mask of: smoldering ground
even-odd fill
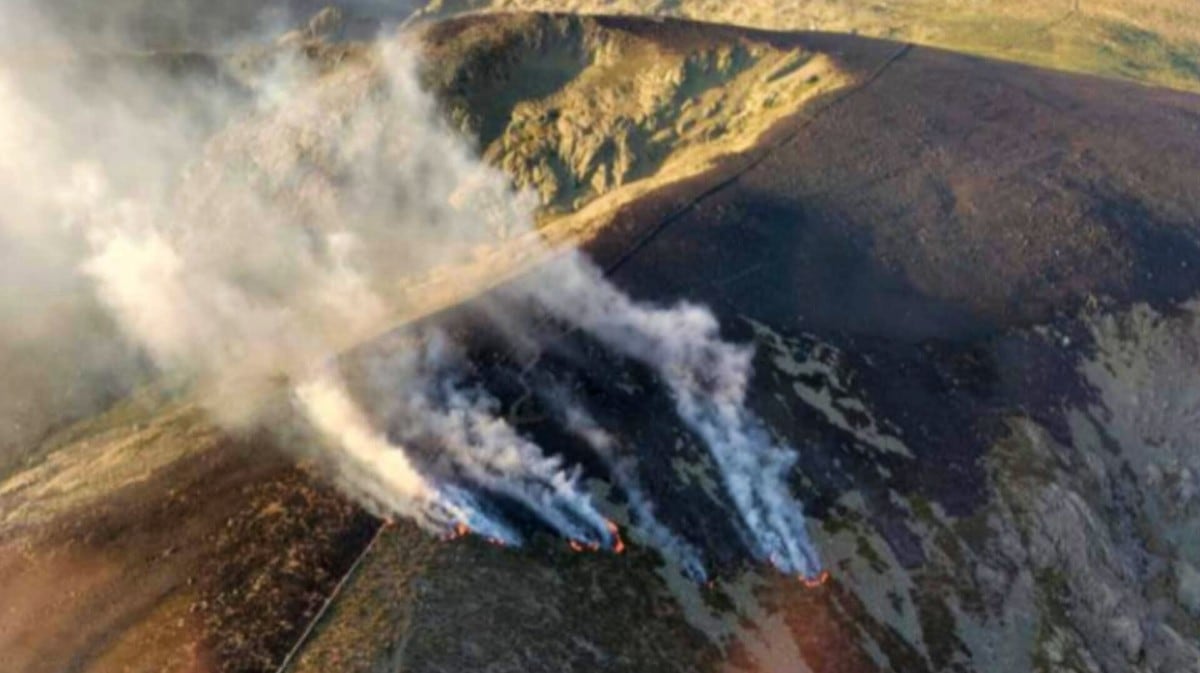
[[[62,363],[60,343],[79,344],[66,361],[84,371],[72,381],[138,381],[148,360],[159,376],[185,381],[230,426],[261,423],[266,403],[286,394],[313,450],[346,492],[382,516],[406,516],[438,534],[464,527],[515,545],[525,536],[512,508],[581,545],[614,548],[620,541],[584,485],[580,467],[533,441],[512,423],[451,333],[432,326],[394,327],[426,313],[431,284],[460,284],[460,299],[487,288],[461,278],[498,279],[519,268],[529,271],[481,312],[513,342],[534,355],[545,346],[532,322],[549,318],[648,368],[667,393],[682,424],[708,449],[750,554],[792,573],[815,574],[820,565],[806,535],[802,509],[786,485],[795,451],[779,444],[745,404],[752,363],[750,347],[724,342],[713,314],[696,305],[652,306],[622,294],[582,253],[550,250],[537,236],[534,196],[513,192],[505,175],[480,161],[470,144],[442,118],[436,100],[422,89],[420,57],[409,36],[390,33],[344,54],[337,68],[326,69],[286,46],[265,51],[248,75],[183,79],[114,64],[100,86],[79,87],[52,68],[31,76],[12,66],[0,74],[0,140],[10,208],[2,223],[7,255],[20,262],[6,270],[5,325],[45,325],[41,333],[6,335],[7,342],[30,344],[42,354],[26,361],[46,379],[65,375],[37,362]],[[671,531],[654,517],[655,507],[628,466],[638,452],[618,453],[584,400],[554,393],[552,384],[540,393],[558,407],[565,429],[585,439],[630,503],[646,540],[700,576],[703,564],[684,531]],[[49,300],[14,290],[22,286],[62,295]],[[482,264],[495,274],[463,273]],[[27,395],[24,408],[47,404]]]

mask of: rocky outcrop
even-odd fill
[[[468,134],[478,137],[485,159],[507,171],[518,188],[534,190],[548,213],[575,212],[593,199],[635,181],[657,175],[692,175],[720,156],[748,148],[766,130],[805,101],[845,84],[848,80],[828,58],[794,45],[775,44],[764,36],[711,34],[679,26],[660,27],[653,32],[594,19],[569,16],[523,15],[431,28],[426,37],[431,84],[440,92],[450,115]]]

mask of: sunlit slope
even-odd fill
[[[702,172],[723,156],[750,149],[769,128],[813,99],[850,83],[855,76],[832,57],[795,41],[679,23],[655,26],[566,15],[508,15],[485,21],[451,22],[425,31],[429,84],[443,101],[452,120],[479,143],[485,159],[508,173],[518,188],[535,191],[548,215],[572,212],[600,197],[633,184],[658,185]]]
[[[1183,89],[1200,90],[1200,4],[1189,0],[1074,0],[1028,1],[905,0],[897,2],[876,2],[872,0],[746,0],[738,3],[711,0],[433,0],[426,11],[435,16],[478,10],[529,10],[639,14],[678,17],[772,29],[847,32],[913,42],[1059,69],[1118,77]]]

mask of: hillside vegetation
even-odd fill
[[[586,17],[527,15],[494,22],[472,22],[428,33],[432,87],[441,94],[453,120],[478,141],[486,159],[509,173],[517,187],[536,191],[547,213],[572,212],[599,196],[641,179],[676,179],[698,172],[718,157],[751,147],[763,132],[811,98],[849,82],[827,56],[746,36],[736,39],[679,26],[670,29],[676,39],[666,44],[660,36],[614,30]]]
[[[442,16],[468,11],[534,10],[639,14],[677,17],[771,29],[846,32],[905,41],[1059,69],[1121,78],[1200,92],[1200,4],[1190,0],[1050,0],[1042,3],[1029,0],[907,0],[888,2],[876,0],[744,0],[738,3],[721,0],[433,0],[425,10],[429,15]]]

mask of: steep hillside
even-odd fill
[[[852,83],[785,116],[748,152],[731,154],[704,172],[621,201],[596,200],[583,238],[616,279],[636,295],[666,303],[683,296],[717,307],[724,328],[759,348],[755,406],[803,455],[794,482],[818,520],[821,550],[834,573],[829,586],[810,591],[739,564],[736,538],[702,513],[714,505],[701,486],[713,469],[663,416],[661,395],[636,367],[573,334],[557,353],[518,366],[491,352],[486,325],[463,328],[479,337],[478,374],[533,436],[555,436],[551,423],[516,392],[551,380],[596,399],[603,425],[630,445],[660,447],[666,454],[644,469],[664,520],[722,561],[714,588],[696,588],[663,569],[660,583],[640,575],[640,560],[625,570],[684,612],[664,608],[666,634],[618,630],[644,618],[641,604],[590,599],[584,617],[571,610],[601,579],[558,579],[537,584],[527,552],[477,549],[462,581],[443,568],[402,580],[403,554],[386,541],[320,626],[296,670],[314,670],[353,654],[355,671],[391,666],[450,671],[492,664],[497,670],[668,670],[680,660],[671,648],[700,632],[730,670],[789,671],[801,660],[813,671],[1177,671],[1195,662],[1194,547],[1185,540],[1196,531],[1193,462],[1187,453],[1195,387],[1168,374],[1189,368],[1196,345],[1188,300],[1200,290],[1197,214],[1195,127],[1200,101],[1192,96],[849,37],[770,35],[805,51],[830,54]],[[521,623],[519,651],[486,635],[429,649],[418,643],[457,628],[456,605],[477,604],[467,623]],[[477,597],[470,575],[495,572],[537,591],[497,602]],[[424,588],[389,617],[372,598],[399,580]],[[679,25],[600,18],[606,29],[672,36]],[[521,16],[452,21],[435,35],[469,35],[472,27],[519,25]],[[360,646],[378,619],[397,633],[370,658]],[[694,485],[681,491],[656,474],[671,474]],[[662,649],[649,654],[643,635]],[[1161,440],[1152,427],[1173,428]]]
[[[662,183],[699,173],[718,157],[749,148],[771,125],[810,99],[840,87],[849,81],[828,56],[754,35],[703,31],[681,26],[664,27],[652,32],[579,17],[528,15],[434,27],[427,35],[431,86],[442,95],[450,116],[466,133],[478,138],[485,158],[511,175],[517,187],[535,189],[548,213],[574,212],[594,198],[641,179]]]
[[[865,0],[748,0],[743,2],[635,0],[602,1],[572,0],[565,2],[538,0],[433,0],[425,10],[430,16],[446,16],[465,11],[502,11],[525,10],[614,13],[685,18],[779,30],[814,30],[850,33],[906,41],[1065,70],[1112,76],[1190,90],[1200,90],[1200,8],[1189,0],[1057,0],[1053,2],[1014,1],[908,0],[901,2],[877,2]]]
[[[663,522],[704,553],[711,581],[696,583],[630,526],[630,498],[594,460],[584,466],[592,492],[629,536],[625,554],[577,552],[549,534],[518,550],[477,537],[439,540],[402,521],[385,527],[326,484],[317,466],[296,459],[301,441],[280,408],[276,434],[222,430],[192,393],[148,391],[33,443],[0,477],[0,668],[22,671],[269,672],[284,671],[692,671],[1176,673],[1200,659],[1200,467],[1194,454],[1200,394],[1195,383],[1200,255],[1200,97],[849,35],[765,31],[646,19],[505,14],[427,25],[414,37],[427,56],[424,74],[453,125],[476,137],[481,153],[543,199],[542,230],[406,282],[403,320],[424,320],[463,335],[472,378],[522,434],[568,458],[589,454],[533,390],[578,390],[616,442],[637,452],[639,475]],[[700,441],[671,412],[671,394],[651,371],[576,331],[538,323],[552,349],[525,361],[503,346],[504,327],[468,301],[545,260],[533,237],[584,244],[612,279],[636,298],[667,304],[684,298],[714,307],[724,336],[757,349],[749,405],[800,457],[789,477],[831,577],[811,586],[750,561]],[[201,61],[237,90],[261,86],[271,54],[282,49],[312,64],[316,123],[281,124],[268,114],[217,132],[208,149],[270,158],[244,167],[303,218],[341,184],[348,155],[329,150],[331,132],[373,100],[380,56],[366,45],[328,41],[322,21],[273,44]],[[200,213],[224,208],[195,195]]]

